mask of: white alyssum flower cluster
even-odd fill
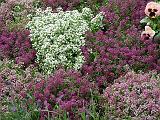
[[[47,8],[46,10],[38,9],[35,15],[33,16],[29,16],[31,17],[31,21],[27,24],[26,28],[29,28],[31,33],[30,35],[33,47],[37,50],[37,62],[44,73],[49,74],[53,72],[59,65],[64,67],[67,69],[73,68],[77,70],[81,67],[84,62],[84,57],[82,54],[81,50],[81,46],[85,46],[85,33],[86,31],[94,29],[94,27],[101,26],[102,24],[103,15],[100,13],[94,18],[93,19],[94,16],[90,8],[83,8],[82,12],[77,11],[79,10],[67,11],[65,12],[60,9],[59,8],[59,12],[55,13],[52,12],[51,8]]]

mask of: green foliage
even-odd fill
[[[148,25],[157,33],[160,32],[160,16],[157,17],[153,19],[148,17],[143,18],[140,22],[141,24]]]
[[[0,112],[1,119],[0,120],[38,120],[40,115],[40,111],[38,111],[36,105],[32,104],[29,105],[27,109],[23,109],[25,108],[21,106],[25,106],[27,101],[22,101],[17,99],[16,101],[13,101],[13,103],[8,103],[9,110],[6,112],[2,112],[2,113]]]

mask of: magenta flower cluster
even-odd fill
[[[160,46],[159,38],[150,39],[142,38],[141,33],[144,26],[140,22],[145,15],[145,7],[150,0],[39,0],[1,0],[3,1],[0,5],[0,89],[0,100],[2,104],[0,111],[0,116],[3,115],[4,119],[11,118],[20,119],[29,116],[29,119],[45,120],[46,119],[63,119],[63,117],[71,120],[88,119],[119,119],[148,120],[157,120],[160,116]],[[81,47],[82,52],[86,60],[79,71],[71,70],[57,69],[49,76],[43,75],[39,69],[35,64],[36,52],[32,47],[32,44],[29,37],[30,36],[30,32],[24,28],[24,27],[28,20],[26,16],[29,13],[34,13],[38,6],[43,8],[50,6],[54,13],[57,7],[61,7],[65,11],[67,10],[80,9],[86,6],[91,8],[96,13],[102,12],[104,16],[103,25],[98,31],[87,31],[85,35],[85,46]]]
[[[60,110],[66,111],[70,118],[72,119],[79,116],[76,115],[80,114],[78,112],[85,108],[88,105],[91,94],[91,90],[93,90],[93,86],[95,86],[87,80],[87,77],[81,75],[80,73],[73,70],[65,71],[63,69],[59,69],[61,70],[58,70],[46,80],[42,79],[38,81],[35,84],[33,83],[32,82],[30,88],[32,88],[34,97],[35,97],[35,101],[40,109],[41,113],[41,119],[46,117],[47,119],[48,112],[44,110],[52,111],[49,113],[56,118],[56,115],[60,114]],[[58,108],[55,107],[58,105]]]
[[[114,84],[109,87],[106,88],[104,95],[105,96],[110,107],[114,112],[109,114],[112,116],[112,115],[116,118],[122,118],[125,116],[129,116],[135,119],[144,120],[154,120],[160,117],[160,95],[159,80],[160,76],[158,74],[157,77],[153,76],[157,74],[152,73],[152,75],[147,73],[148,74],[137,74],[133,72],[129,72],[123,77],[118,78]]]
[[[47,6],[52,7],[54,11],[57,7],[62,7],[63,10],[72,10],[73,8],[74,7],[80,4],[80,0],[44,0],[44,2],[46,5]]]
[[[105,3],[103,0],[43,0],[44,5],[45,4],[44,6],[48,7],[52,7],[52,8],[54,12],[57,7],[62,7],[62,8],[64,11],[69,10],[78,9],[84,7],[84,6],[89,7],[94,11],[95,11],[99,8],[95,8],[98,6],[95,7],[95,4],[97,4],[101,5]]]
[[[32,63],[34,63],[34,60],[36,56],[36,52],[32,47],[30,39],[28,35],[30,34],[29,31],[25,30],[20,32],[9,32],[4,30],[0,35],[0,59],[8,58],[10,59],[14,59],[16,63],[25,65],[26,66],[27,66]]]
[[[143,10],[146,2],[136,0],[135,2],[131,1],[127,1],[126,4],[120,0],[110,1],[106,7],[102,7],[100,11],[103,11],[105,16],[104,23],[104,27],[100,30],[95,33],[87,32],[86,35],[86,46],[82,48],[83,53],[85,57],[86,62],[83,66],[82,73],[91,75],[91,78],[97,81],[98,85],[103,87],[103,85],[107,85],[108,83],[112,83],[114,79],[119,77],[119,76],[124,74],[127,65],[128,65],[137,72],[139,70],[146,71],[155,69],[159,71],[160,69],[159,47],[158,43],[154,42],[153,40],[149,40],[141,39],[140,36],[139,24],[135,21],[140,21],[144,14]]]

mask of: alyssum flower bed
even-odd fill
[[[153,120],[160,120],[160,4],[158,0],[153,1],[145,0],[54,0],[0,0],[0,91],[0,120],[91,120]]]

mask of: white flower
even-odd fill
[[[35,15],[31,17],[32,19],[28,23],[26,27],[30,29],[31,35],[30,35],[33,46],[37,51],[37,60],[36,60],[39,64],[40,68],[45,72],[43,73],[49,74],[54,70],[55,70],[58,65],[61,65],[68,69],[70,68],[74,68],[77,70],[81,67],[84,62],[84,56],[82,55],[80,47],[85,45],[85,39],[84,35],[86,31],[90,30],[96,26],[100,26],[102,18],[103,17],[99,14],[94,18],[93,19],[93,14],[91,10],[88,8],[84,8],[81,13],[77,10],[63,12],[60,8],[58,13],[53,13],[51,12],[51,8],[47,8],[44,12],[42,9],[38,9]]]

